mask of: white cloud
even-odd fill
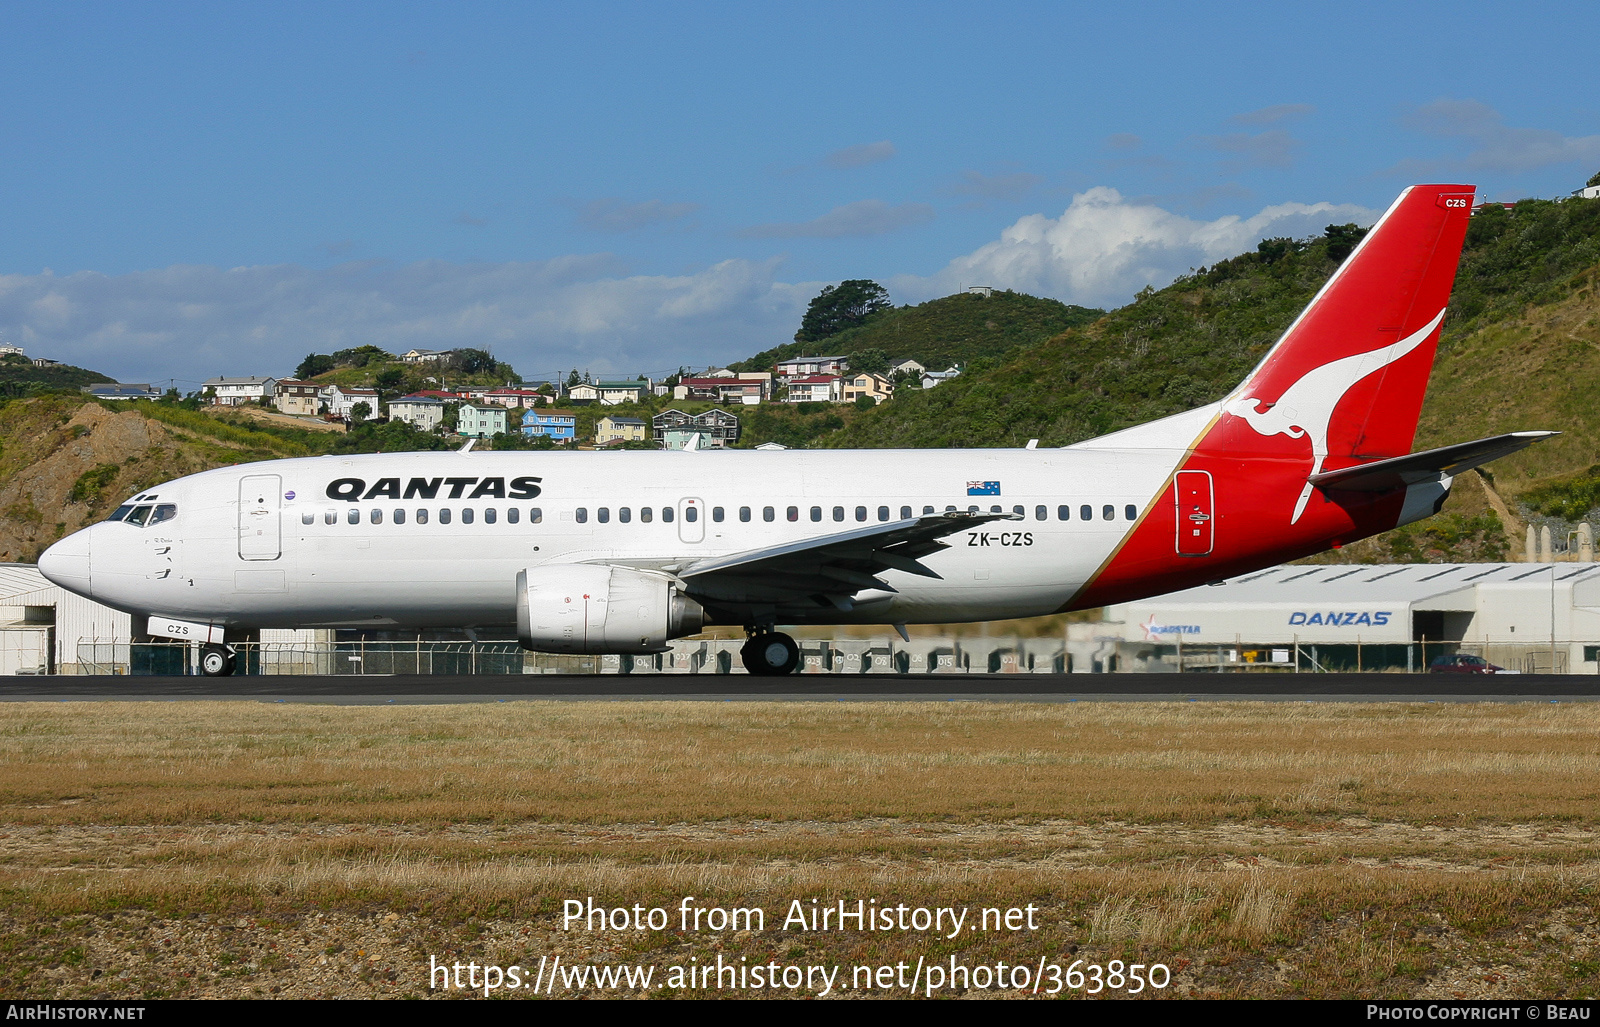
[[[1315,112],[1316,108],[1312,105],[1300,103],[1275,105],[1235,115],[1229,119],[1233,123],[1245,125],[1271,125],[1307,116]]]
[[[1407,126],[1428,135],[1465,140],[1469,148],[1459,165],[1470,169],[1512,173],[1525,172],[1559,164],[1581,162],[1588,167],[1600,162],[1600,135],[1569,137],[1548,129],[1516,128],[1505,125],[1502,116],[1492,108],[1476,100],[1441,99],[1421,107],[1406,119]],[[1394,171],[1418,171],[1423,162],[1407,161],[1395,166]]]
[[[618,198],[609,197],[593,200],[579,207],[577,221],[583,227],[598,231],[625,232],[681,219],[700,209],[700,204],[684,202],[671,203],[661,200],[653,200],[631,203]]]
[[[1097,187],[1075,196],[1065,212],[1055,220],[1040,214],[1025,216],[1003,231],[999,239],[953,261],[931,277],[900,276],[889,283],[898,301],[913,301],[948,294],[964,286],[979,285],[1007,288],[1091,306],[1116,306],[1127,302],[1144,285],[1162,286],[1191,269],[1250,250],[1264,237],[1319,235],[1328,223],[1372,224],[1379,212],[1353,205],[1287,203],[1269,206],[1249,217],[1230,215],[1209,222],[1185,218],[1152,204],[1126,201],[1115,188]]]
[[[29,353],[95,369],[127,381],[198,381],[215,374],[286,374],[309,352],[325,352],[370,343],[398,353],[410,348],[488,347],[527,375],[583,366],[604,373],[630,373],[740,358],[787,339],[818,284],[792,285],[775,280],[779,261],[727,260],[693,274],[670,276],[626,275],[614,256],[594,254],[537,262],[465,265],[433,260],[403,266],[355,261],[321,271],[293,265],[239,268],[180,266],[116,276],[93,273],[0,276],[0,335],[25,347]]]
[[[886,140],[873,143],[861,144],[834,151],[824,158],[824,164],[830,168],[843,170],[866,166],[887,160],[896,155],[896,148],[891,141]]]
[[[750,238],[832,238],[873,236],[924,223],[934,218],[935,211],[929,204],[915,203],[892,205],[877,199],[868,199],[837,207],[826,214],[808,222],[759,225],[743,230],[740,235]]]

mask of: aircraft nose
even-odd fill
[[[38,558],[38,567],[42,575],[55,584],[70,591],[87,597],[91,595],[90,556],[90,531],[81,530],[59,541],[44,551]]]

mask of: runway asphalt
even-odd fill
[[[769,680],[740,675],[243,676],[226,678],[142,676],[0,676],[0,701],[176,701],[217,700],[345,705],[478,703],[529,700],[592,701],[645,700],[686,701],[942,701],[1015,702],[1140,701],[1505,702],[1583,702],[1600,700],[1600,677],[1570,675],[1274,674],[954,675],[797,675]]]

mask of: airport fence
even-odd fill
[[[1600,674],[1600,644],[1419,642],[1410,644],[1292,645],[1162,645],[1100,637],[1073,645],[1057,638],[920,638],[801,640],[801,674],[1024,674],[1149,672],[1160,673],[1423,673],[1440,657],[1461,653],[1481,657],[1503,670],[1520,673]],[[360,641],[244,643],[236,646],[238,675],[287,675],[726,674],[745,674],[739,655],[743,640],[681,639],[662,654],[574,656],[526,652],[514,642]],[[199,647],[190,643],[94,639],[77,643],[75,666],[61,666],[62,674],[199,675]]]

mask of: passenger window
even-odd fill
[[[314,523],[315,519],[314,513],[310,511],[304,511],[301,516],[302,524],[309,525]]]
[[[425,524],[429,522],[429,511],[425,508],[418,508],[415,512],[415,521],[419,524]]]
[[[822,508],[819,506],[814,506],[810,508],[810,520],[814,522],[820,522],[822,519]]]
[[[360,512],[358,508],[353,507],[348,509],[347,514],[347,523],[353,525],[360,524]]]
[[[923,515],[930,515],[935,513],[935,508],[930,505],[925,505],[923,508]]]
[[[542,508],[530,508],[529,515],[529,519],[530,523],[542,523]]]
[[[146,523],[151,511],[151,507],[147,506],[141,506],[135,508],[125,519],[125,523],[131,523],[142,527]]]
[[[1058,506],[1057,514],[1058,520],[1067,521],[1071,520],[1071,511],[1070,506],[1064,505]]]
[[[843,506],[835,506],[832,510],[832,519],[837,522],[845,520],[845,512]]]
[[[597,509],[597,519],[599,523],[608,523],[610,519],[610,510],[606,507],[602,507]]]
[[[451,510],[448,508],[441,508],[438,514],[438,520],[440,524],[447,524],[451,523]]]
[[[665,523],[671,523],[674,519],[674,509],[670,506],[661,508],[661,520]]]
[[[1085,504],[1080,506],[1079,515],[1080,513],[1080,519],[1085,521],[1092,520],[1093,513],[1090,505]]]
[[[392,519],[393,523],[398,524],[404,524],[406,521],[406,511],[402,508],[397,508],[393,510]]]
[[[484,522],[488,524],[494,524],[497,520],[497,510],[494,508],[486,508],[484,512]]]
[[[177,509],[176,505],[170,504],[162,504],[155,507],[149,523],[151,526],[175,518]]]
[[[623,507],[618,509],[618,519],[620,523],[630,523],[632,516],[631,508]]]
[[[890,508],[886,506],[879,506],[877,513],[879,522],[887,522],[890,518]]]
[[[902,506],[900,509],[900,519],[904,520],[912,518],[912,507],[908,506]]]
[[[513,507],[508,509],[507,514],[507,521],[510,525],[519,523],[520,517],[520,512],[518,508]]]
[[[1025,517],[1026,513],[1025,508],[1021,505],[1017,505],[1013,507],[1012,512],[1020,517]]]
[[[798,507],[792,506],[788,506],[786,512],[787,521],[794,522],[799,519],[799,512]]]
[[[990,509],[990,513],[995,513],[997,514],[1002,512],[1002,507],[999,505],[992,505]]]
[[[719,506],[712,509],[712,520],[715,522],[723,522],[724,518],[724,508]]]
[[[330,509],[326,511],[325,510],[324,519],[325,524],[332,525],[337,523],[337,511]]]
[[[586,523],[588,519],[588,510],[584,507],[578,507],[575,512],[575,519],[577,523]]]
[[[1113,505],[1105,505],[1102,509],[1102,518],[1107,521],[1114,520],[1115,514],[1115,509]]]
[[[371,524],[380,524],[384,521],[381,508],[372,508],[369,513],[369,519]]]
[[[1132,521],[1137,519],[1137,506],[1130,504],[1125,506],[1124,511],[1126,520]]]
[[[751,508],[745,506],[739,507],[739,518],[741,522],[749,522],[751,519]]]
[[[944,512],[956,512],[957,508],[953,505],[947,505]]]
[[[474,510],[471,508],[464,508],[461,512],[461,523],[466,524],[470,524],[474,522]]]
[[[1035,507],[1035,519],[1039,521],[1043,521],[1048,519],[1048,509],[1045,505],[1040,505]]]
[[[866,506],[857,506],[855,509],[855,519],[859,522],[863,522],[867,520],[868,512]]]
[[[698,507],[692,505],[685,508],[684,513],[685,520],[692,523],[698,521]]]
[[[967,512],[971,514],[975,514],[979,512],[979,507],[976,505],[969,505]]]
[[[766,522],[771,522],[775,520],[775,508],[768,506],[763,508],[763,520]]]
[[[640,520],[644,523],[650,523],[652,520],[652,508],[646,507],[640,509]]]

